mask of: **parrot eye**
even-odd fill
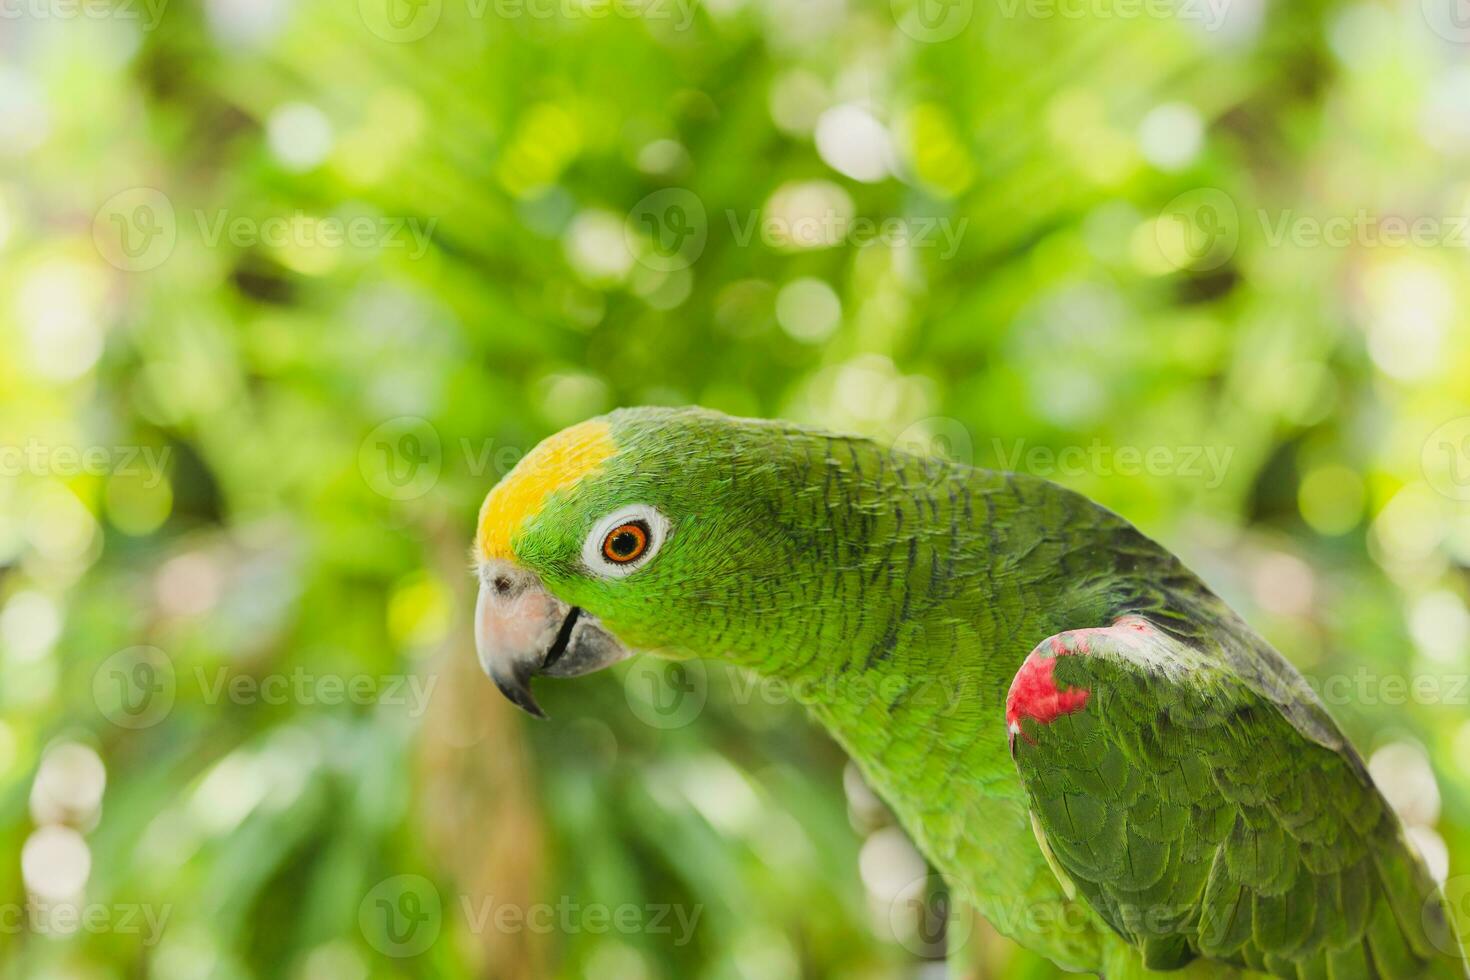
[[[634,505],[620,510],[600,521],[588,537],[583,548],[583,562],[591,572],[607,577],[623,577],[643,566],[657,551],[668,534],[668,521],[658,510],[646,505]]]
[[[603,554],[609,560],[619,564],[623,564],[634,561],[642,555],[647,549],[649,537],[649,529],[643,521],[635,521],[620,526],[608,534],[603,543]]]

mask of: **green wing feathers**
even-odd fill
[[[1350,747],[1333,748],[1303,734],[1277,703],[1238,680],[1240,674],[1196,644],[1134,616],[1108,627],[1059,634],[1037,647],[1017,674],[1006,708],[1012,752],[1043,839],[1061,870],[1104,920],[1138,950],[1151,969],[1174,969],[1201,957],[1290,979],[1466,977],[1464,962],[1439,889],[1410,849],[1398,821]]]

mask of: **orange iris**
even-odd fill
[[[629,522],[610,531],[603,542],[603,554],[609,561],[619,564],[625,564],[634,561],[644,554],[647,549],[649,541],[649,532],[647,526],[641,522]]]

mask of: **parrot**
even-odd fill
[[[1068,971],[1117,978],[1153,976],[1323,978],[1336,980],[1467,977],[1466,960],[1446,901],[1360,757],[1301,674],[1175,556],[1112,511],[1042,477],[981,468],[789,422],[735,418],[703,408],[624,408],[569,427],[535,446],[489,492],[480,508],[472,553],[478,585],[474,629],[478,662],[505,698],[542,718],[531,679],[578,677],[642,652],[669,658],[707,658],[801,687],[805,706],[849,756],[924,856],[995,929]]]

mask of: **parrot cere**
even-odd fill
[[[572,427],[543,442],[488,494],[474,548],[480,588],[475,627],[480,665],[509,700],[539,716],[532,677],[584,675],[640,650],[666,656],[716,658],[820,692],[809,707],[888,803],[919,849],[998,930],[1067,969],[1118,978],[1182,969],[1185,977],[1227,977],[1250,971],[1286,978],[1465,978],[1467,970],[1445,901],[1357,753],[1297,671],[1173,555],[1102,506],[1041,478],[972,468],[781,422],[737,419],[698,409],[628,409]]]

